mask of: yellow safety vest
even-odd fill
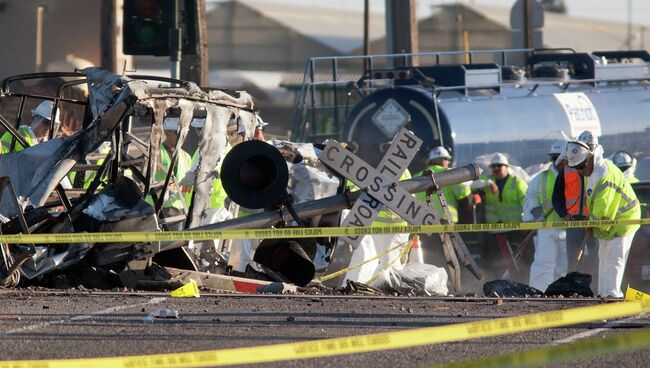
[[[545,221],[561,221],[562,219],[553,209],[552,199],[554,184],[555,186],[556,174],[550,168],[540,173],[539,184],[540,185],[539,189],[541,206],[544,214],[548,214]]]
[[[523,207],[527,185],[525,181],[512,175],[509,175],[504,186],[501,193],[495,194],[489,189],[484,189],[485,199],[485,215],[487,223],[509,222],[516,223],[521,223],[522,219]],[[494,178],[482,177],[482,179],[489,179],[494,181]]]
[[[31,147],[39,143],[32,135],[30,126],[22,125],[17,128],[23,138],[24,137],[27,142]],[[9,153],[11,148],[11,144],[13,137],[10,132],[5,132],[0,139],[1,145],[1,149],[0,153],[4,154]],[[22,151],[25,147],[17,141],[15,143],[13,152]]]
[[[587,191],[587,205],[590,211],[591,217],[596,220],[615,220],[640,219],[641,214],[641,210],[638,199],[629,182],[618,168],[609,160],[605,160],[608,169],[606,174],[597,182],[593,189]],[[615,238],[624,236],[638,229],[641,225],[617,225],[613,226],[603,226],[594,228],[594,236],[601,239],[610,240]]]
[[[467,183],[459,183],[448,186],[442,188],[442,191],[452,217],[451,222],[456,224],[458,221],[458,201],[471,195],[471,189]],[[434,207],[440,215],[440,218],[447,218],[439,202],[436,198],[432,199]],[[435,173],[442,172],[446,170],[444,167],[437,165],[431,165],[428,169]],[[420,200],[424,202],[426,199],[426,192],[419,192],[417,195]],[[421,176],[425,174],[421,172],[415,176]]]
[[[181,210],[185,209],[181,200],[179,191],[183,191],[183,196],[191,189],[183,188],[179,188],[176,183],[170,182],[166,192],[166,198],[163,203],[163,208],[175,208]],[[164,170],[157,169],[155,172],[154,179],[157,182],[164,182],[171,163],[171,157],[165,146],[161,144],[160,146],[161,164]],[[178,156],[178,161],[175,170],[175,175],[176,181],[179,181],[186,175],[190,168],[191,158],[188,153],[181,149],[180,150]],[[153,200],[149,194],[146,199],[148,203],[153,204]]]

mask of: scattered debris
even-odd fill
[[[259,287],[257,290],[258,293],[263,293],[282,294],[295,291],[295,287],[291,287],[288,289],[285,287],[289,284],[287,284],[280,282],[273,282],[269,284]]]
[[[169,319],[175,319],[179,318],[179,314],[178,311],[168,309],[158,308],[151,314],[156,318]]]
[[[402,295],[437,296],[446,296],[448,292],[447,284],[448,278],[447,272],[442,268],[430,264],[412,263],[407,263],[402,270],[398,270],[392,267],[386,270],[380,272],[380,276],[373,285],[380,289],[390,292],[396,292]]]
[[[484,296],[509,297],[523,297],[539,295],[545,295],[542,291],[524,284],[509,280],[494,280],[483,284]]]
[[[592,275],[576,272],[572,272],[550,284],[545,292],[546,296],[557,296],[570,297],[574,296],[593,297],[594,294],[590,287],[592,279]]]
[[[158,308],[153,312],[149,313],[144,317],[143,322],[146,326],[154,323],[155,319],[178,319],[179,315],[178,311],[168,309]]]
[[[362,283],[357,282],[350,280],[346,280],[347,282],[346,286],[339,290],[342,294],[349,295],[355,294],[366,295],[386,295],[383,291],[372,287]]]

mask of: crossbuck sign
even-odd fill
[[[329,141],[319,158],[323,162],[366,192],[360,196],[343,222],[340,226],[370,226],[384,205],[412,225],[435,224],[439,222],[437,212],[426,204],[418,200],[407,191],[395,184],[406,169],[422,144],[422,140],[406,129],[402,128],[393,140],[387,152],[376,169],[371,166],[335,141]],[[351,244],[354,248],[361,241],[362,236],[340,238],[339,242]]]

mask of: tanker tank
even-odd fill
[[[430,148],[441,145],[450,149],[458,166],[473,162],[479,157],[499,151],[505,153],[514,164],[525,167],[543,162],[553,141],[563,137],[575,137],[584,130],[592,130],[597,134],[607,154],[622,150],[630,151],[637,159],[650,154],[647,143],[650,139],[650,94],[649,85],[650,55],[645,51],[621,51],[582,53],[553,50],[514,50],[528,54],[526,65],[516,66],[507,64],[506,51],[493,52],[501,57],[501,63],[489,62],[465,64],[448,64],[436,63],[426,66],[408,66],[369,70],[354,85],[361,97],[359,101],[346,107],[345,119],[338,134],[340,140],[349,143],[359,156],[375,165],[382,156],[382,149],[398,129],[404,126],[423,139],[424,143],[410,167],[412,173],[424,169],[424,161]]]

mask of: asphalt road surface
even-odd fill
[[[0,360],[48,359],[117,356],[180,352],[254,346],[411,329],[591,305],[602,303],[599,299],[498,300],[492,299],[383,297],[299,295],[243,295],[203,294],[199,299],[176,299],[161,293],[143,293],[11,290],[0,290]],[[311,359],[251,365],[255,367],[421,367],[544,347],[560,340],[566,341],[625,333],[650,326],[650,313],[605,325],[604,321],[489,338],[403,349]],[[650,348],[629,353],[611,354],[564,363],[565,367],[645,367],[650,365]],[[158,308],[179,311],[178,319],[156,319],[153,324],[144,324],[145,316]]]

